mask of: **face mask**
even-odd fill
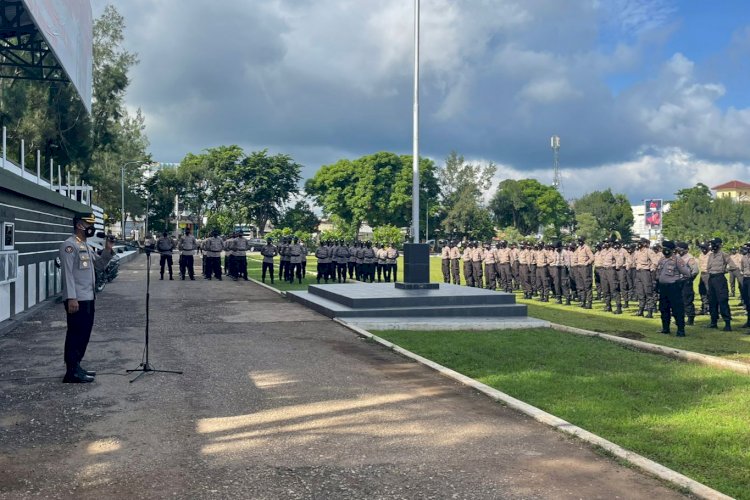
[[[79,226],[79,228],[81,228],[84,233],[85,237],[90,238],[88,237],[93,237],[95,233],[95,228],[92,226],[85,227]]]
[[[670,257],[672,254],[672,250],[670,249],[665,248],[662,252],[665,257]]]

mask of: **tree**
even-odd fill
[[[466,163],[464,158],[455,152],[451,152],[446,159],[445,165],[440,171],[438,176],[442,199],[444,217],[441,223],[447,236],[466,236],[476,239],[487,239],[494,236],[494,231],[492,217],[489,211],[483,207],[480,201],[484,193],[491,185],[496,168],[494,164],[490,163],[484,166]]]
[[[399,249],[402,245],[404,237],[401,231],[398,227],[391,225],[384,225],[373,228],[373,243],[377,245],[383,244],[387,245],[391,243]]]
[[[149,230],[152,232],[160,232],[166,230],[170,230],[170,219],[173,217],[175,196],[182,194],[183,185],[178,178],[177,170],[171,169],[162,169],[143,183],[143,187],[149,198],[149,207],[148,211],[149,223]]]
[[[619,233],[623,240],[631,240],[633,220],[632,209],[626,196],[622,194],[613,194],[610,188],[604,191],[595,191],[584,196],[576,201],[574,205],[577,220],[580,224],[580,214],[587,213],[592,215],[596,220],[600,228],[604,231],[607,236],[615,232]]]
[[[324,166],[305,184],[305,190],[323,210],[326,215],[337,216],[345,225],[351,225],[356,233],[363,222],[367,221],[372,226],[389,224],[401,227],[411,224],[412,194],[412,157],[407,155],[400,156],[387,152],[380,152],[353,160],[342,159],[334,164]],[[438,187],[434,164],[431,160],[422,158],[419,163],[420,175],[420,201],[437,207]]]
[[[284,211],[274,225],[281,227],[288,227],[307,232],[312,233],[316,231],[320,221],[306,201],[302,200],[298,200],[294,206]]]
[[[606,232],[599,224],[596,218],[590,213],[584,212],[576,215],[577,222],[576,235],[585,237],[587,241],[599,241],[603,239],[607,236]]]
[[[564,226],[572,224],[574,219],[572,210],[556,188],[544,185],[534,179],[513,180],[508,179],[501,182],[490,204],[497,225],[516,227],[523,234],[536,233],[540,227],[551,226],[555,234],[559,237],[560,229]]]

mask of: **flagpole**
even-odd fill
[[[420,182],[419,177],[419,36],[420,14],[420,0],[415,0],[414,7],[414,86],[413,113],[413,180],[412,193],[413,201],[412,203],[413,243],[419,243],[419,221],[420,217],[419,204],[419,186]]]

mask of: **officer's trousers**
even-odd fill
[[[301,262],[291,262],[287,265],[289,266],[288,277],[287,282],[293,283],[295,276],[301,284],[302,279],[301,268]]]
[[[744,277],[741,283],[741,292],[742,298],[746,312],[747,316],[747,322],[750,323],[750,277]]]
[[[340,282],[344,282],[345,284],[347,277],[347,267],[348,263],[346,262],[340,262],[336,264],[337,269],[338,281]]]
[[[621,302],[619,289],[619,285],[617,279],[617,272],[615,268],[601,268],[600,273],[600,282],[602,285],[602,299],[605,305],[605,309],[611,309],[612,300],[616,302],[617,307],[621,307]]]
[[[708,280],[708,295],[709,311],[712,325],[716,323],[720,313],[724,321],[731,321],[731,313],[728,301],[729,300],[728,285],[726,278],[724,274],[710,274]]]
[[[452,282],[456,285],[460,285],[460,259],[451,259],[451,268]]]
[[[234,272],[233,276],[237,278],[242,278],[247,280],[247,258],[245,254],[241,256],[234,256],[233,263],[234,268],[233,271]]]
[[[348,261],[350,262],[347,262],[348,273],[349,279],[354,279],[354,272],[356,264],[356,263],[352,261]]]
[[[547,266],[542,266],[536,265],[536,277],[538,285],[537,284],[538,288],[541,298],[548,301],[549,289],[549,271]]]
[[[499,263],[495,266],[498,268],[500,280],[500,287],[503,291],[508,292],[512,292],[512,288],[513,276],[511,271],[511,267],[510,263]]]
[[[728,272],[729,276],[729,287],[731,295],[734,296],[736,295],[736,288],[740,288],[741,291],[742,278],[741,274],[739,270],[738,270]]]
[[[450,283],[450,259],[441,259],[441,269],[443,276],[444,283]]]
[[[562,295],[568,299],[570,299],[571,295],[570,287],[571,277],[570,269],[565,266],[560,266],[561,288]]]
[[[695,310],[694,301],[694,296],[693,279],[682,280],[682,297],[684,306],[684,310],[685,314],[688,318],[694,318],[696,314]]]
[[[483,264],[481,261],[472,261],[472,266],[473,286],[481,288],[482,286],[483,268],[482,270]]]
[[[496,289],[496,274],[495,263],[485,263],[484,265],[485,285],[487,289],[494,290]]]
[[[324,279],[327,284],[328,280],[328,272],[329,263],[323,263],[318,260],[317,267],[317,274],[316,279],[319,284],[321,279]]]
[[[650,270],[636,270],[636,294],[639,304],[639,310],[654,311],[653,294],[653,288],[652,275]]]
[[[379,262],[375,264],[376,269],[377,281],[377,282],[381,282],[382,280],[382,275],[384,270],[385,264]]]
[[[628,270],[623,267],[617,270],[616,271],[616,276],[619,288],[619,293],[623,301],[629,302],[630,298],[630,286],[628,282]]]
[[[395,263],[388,263],[386,268],[387,270],[386,280],[389,282],[391,281],[396,282],[398,278],[397,277],[397,264]]]
[[[165,270],[165,264],[169,265],[168,266],[168,270],[170,278],[173,276],[172,265],[173,265],[172,254],[160,254],[160,276],[163,278]]]
[[[669,330],[671,318],[674,317],[677,327],[678,332],[684,332],[685,326],[685,316],[683,298],[683,282],[679,281],[674,283],[659,283],[659,308],[661,316],[662,328],[665,332]]]
[[[519,289],[521,285],[520,284],[520,265],[518,261],[514,261],[516,262],[511,263],[512,285],[511,291],[514,289]]]
[[[474,286],[473,266],[471,261],[463,261],[463,265],[464,279],[467,286],[472,287]]]
[[[698,289],[701,301],[701,314],[706,314],[708,310],[708,283],[709,275],[705,272],[701,272],[699,280],[699,289]]]
[[[529,268],[528,264],[519,264],[519,277],[522,289],[524,293],[530,295],[532,292],[532,288],[529,273]]]
[[[84,356],[89,342],[94,320],[95,308],[95,301],[91,300],[89,301],[78,301],[79,308],[76,313],[66,315],[67,327],[64,349],[64,358],[68,373],[73,374]],[[65,302],[66,313],[68,306],[68,299]]]
[[[262,281],[265,283],[266,272],[269,271],[270,275],[271,282],[273,285],[274,281],[274,266],[273,262],[265,262],[265,260],[262,264]]]
[[[592,265],[587,265],[577,266],[579,274],[579,280],[581,287],[579,292],[579,296],[584,304],[591,306],[593,299],[593,288]]]
[[[205,273],[206,277],[210,279],[212,277],[212,273],[217,279],[222,279],[222,274],[221,261],[220,257],[213,257],[207,256],[205,259],[206,268]]]
[[[282,257],[279,262],[279,272],[278,279],[284,279],[286,275],[286,266],[288,261],[287,261]]]
[[[536,272],[537,267],[536,264],[529,264],[529,280],[532,291],[532,294],[536,294],[538,291],[538,282]]]
[[[551,291],[555,298],[561,298],[563,294],[562,291],[562,275],[561,273],[563,266],[549,266],[549,273],[551,284]]]
[[[190,278],[190,279],[194,279],[194,255],[181,255],[179,261],[179,268],[181,277],[184,278],[187,272]]]

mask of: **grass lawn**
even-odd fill
[[[747,318],[737,305],[738,299],[731,298],[734,332],[723,332],[704,328],[708,323],[708,316],[697,316],[696,326],[687,327],[687,336],[683,338],[668,336],[658,333],[661,326],[657,311],[655,319],[649,319],[633,316],[637,308],[630,306],[621,316],[602,311],[604,305],[595,301],[592,310],[584,310],[574,306],[566,306],[553,303],[540,303],[535,300],[524,300],[521,292],[516,292],[516,302],[527,304],[530,316],[560,324],[644,341],[750,363],[750,335],[744,335],[750,331],[739,327]],[[302,284],[290,284],[277,280],[273,286],[280,290],[306,290],[308,285],[315,284],[316,261],[315,257],[308,257],[307,274]],[[260,281],[261,267],[261,255],[257,254],[248,254],[248,275]],[[441,261],[440,257],[431,257],[430,275],[432,282],[442,282]],[[399,276],[402,277],[403,261],[400,257],[398,262]],[[274,266],[278,277],[278,258]],[[699,306],[699,298],[695,301]],[[270,285],[270,279],[265,282]]]
[[[409,350],[478,380],[669,467],[736,498],[750,499],[750,377],[708,367],[674,361],[660,356],[630,350],[600,339],[567,335],[547,329],[489,332],[439,332],[383,331],[376,334]]]

